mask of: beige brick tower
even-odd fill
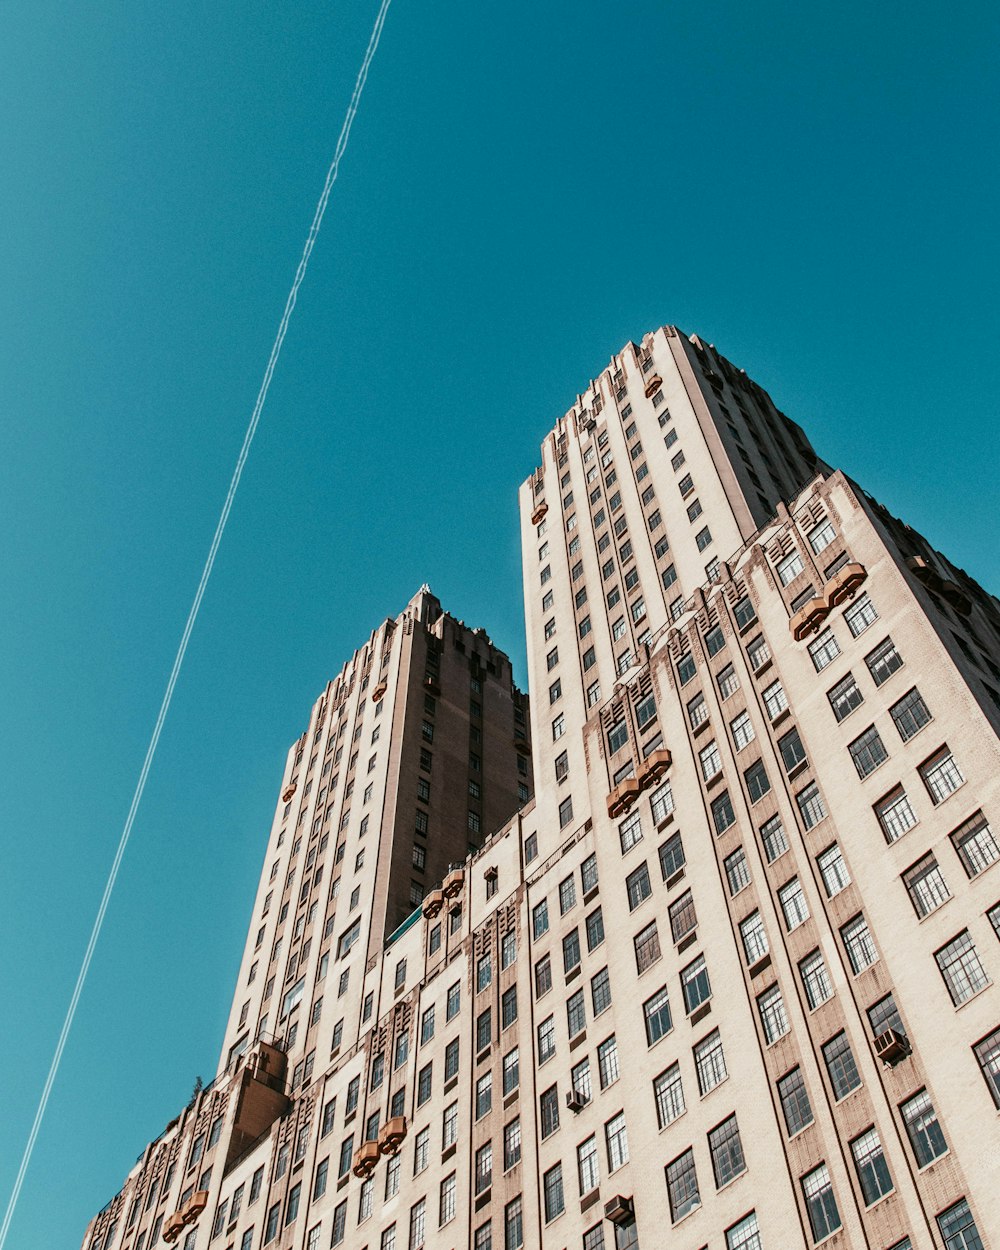
[[[290,750],[217,1079],[144,1152],[121,1190],[88,1228],[85,1250],[327,1250],[630,1250],[784,1250],[821,1244],[837,1250],[1000,1250],[1000,837],[994,830],[1000,798],[1000,604],[816,455],[804,436],[755,384],[706,344],[669,326],[622,350],[544,440],[541,466],[520,489],[535,789],[527,760],[526,702],[512,688],[507,658],[443,613],[426,590],[370,638],[315,705],[306,734]]]

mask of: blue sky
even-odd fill
[[[313,697],[370,630],[427,580],[452,612],[489,630],[524,672],[515,494],[552,422],[622,343],[665,321],[702,334],[765,386],[820,450],[992,589],[1000,583],[996,536],[998,208],[995,5],[878,5],[574,3],[476,5],[395,0],[195,635],[8,1244],[22,1250],[78,1245],[87,1218],[115,1192],[137,1154],[214,1069],[285,750],[303,726]],[[378,4],[366,2],[57,5],[51,0],[8,0],[0,17],[0,498],[3,516],[0,741],[6,778],[1,800],[0,1017],[15,1075],[0,1087],[0,1201],[6,1202],[173,657]]]

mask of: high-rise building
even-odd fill
[[[290,752],[217,1077],[145,1151],[118,1194],[89,1226],[86,1250],[292,1250],[492,1250],[657,1247],[770,1250],[815,1246],[908,1250],[1000,1248],[1000,990],[1000,837],[993,829],[1000,800],[1000,604],[816,454],[760,388],[703,342],[667,327],[624,349],[557,423],[521,496],[533,773],[528,762],[525,702],[512,688],[507,658],[445,615],[426,590],[374,635],[314,707],[308,730]]]

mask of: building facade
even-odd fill
[[[1000,795],[1000,605],[923,540],[823,462],[764,392],[708,345],[669,326],[624,349],[557,423],[520,495],[531,710],[512,686],[508,659],[444,613],[426,589],[372,637],[320,699],[288,759],[217,1077],[142,1154],[122,1189],[87,1228],[85,1250],[326,1250],[518,1250],[842,1248],[1000,1250],[1000,834],[993,829]]]

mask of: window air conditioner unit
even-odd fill
[[[585,1105],[586,1101],[579,1091],[574,1088],[566,1094],[566,1105],[573,1113],[579,1113]]]
[[[634,1216],[634,1204],[631,1196],[627,1197],[617,1195],[606,1203],[604,1209],[605,1217],[616,1225],[626,1223]]]
[[[886,1065],[893,1066],[910,1054],[911,1048],[908,1038],[903,1034],[891,1028],[874,1037],[874,1045],[876,1054]]]

